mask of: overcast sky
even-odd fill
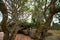
[[[0,11],[0,23],[2,20],[2,13]]]

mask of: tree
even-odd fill
[[[45,40],[45,37],[48,30],[48,28],[50,26],[54,14],[55,15],[57,12],[60,12],[60,7],[57,8],[55,5],[55,4],[57,0],[51,0],[49,5],[47,6],[47,2],[48,2],[48,0],[5,0],[5,2],[2,1],[2,3],[0,3],[0,9],[3,15],[3,20],[2,20],[2,30],[4,32],[4,40],[14,40],[15,36],[18,30],[21,30],[21,27],[20,26],[21,26],[21,22],[23,22],[23,19],[26,22],[27,18],[29,17],[28,13],[31,13],[32,14],[32,22],[34,25],[37,25],[36,27],[38,27],[33,37],[34,40]],[[10,29],[8,26],[11,23],[11,24],[14,23],[14,25],[11,25],[13,26],[11,30],[7,30]],[[11,19],[8,18],[9,15],[11,17]],[[9,33],[12,34],[9,36]],[[32,9],[31,7],[33,7]],[[30,7],[30,6],[32,6]],[[24,16],[24,15],[26,15]],[[49,15],[47,16],[47,15]],[[25,17],[25,16],[27,16]],[[8,20],[8,19],[10,19]],[[22,21],[20,22],[20,21]],[[20,26],[19,25],[20,24]],[[11,30],[13,30],[11,31]],[[6,36],[6,35],[8,35]],[[4,9],[3,9],[4,8]],[[48,11],[47,10],[48,10]],[[20,20],[19,20],[20,19]],[[44,20],[45,20],[45,21]],[[24,24],[23,24],[24,25]]]
[[[3,1],[1,0],[0,7],[0,11],[1,11],[3,15],[2,26],[2,30],[4,33],[4,39],[2,40],[8,40],[9,36],[9,32],[6,25],[7,23],[8,14],[7,9]]]
[[[39,40],[40,37],[40,40],[43,40],[44,40],[45,34],[46,33],[48,28],[50,25],[54,14],[58,12],[59,11],[60,11],[59,9],[56,9],[55,4],[55,2],[58,0],[51,0],[49,7],[51,8],[49,8],[50,12],[49,16],[46,18],[45,17],[46,21],[43,25],[40,25],[40,26],[37,30],[34,37],[35,37],[37,38],[33,40]],[[45,7],[45,9],[46,9],[46,8]],[[58,11],[57,12],[57,10],[58,10]],[[41,38],[42,36],[42,39]]]
[[[23,0],[20,1],[19,0],[13,1],[13,0],[5,0],[5,2],[1,1],[2,3],[0,3],[0,5],[1,6],[0,9],[2,11],[2,14],[3,14],[3,20],[2,20],[2,30],[4,32],[4,40],[13,40],[14,39],[17,32],[20,29],[20,26],[18,26],[19,23],[18,23],[18,20],[19,20],[21,14],[22,15],[23,14],[24,15],[24,9],[23,8],[24,8],[24,4],[27,0],[25,0],[23,1]],[[8,30],[10,28],[7,26],[7,21],[8,21],[8,15],[11,15],[12,16],[11,18],[12,18],[10,22],[13,21],[15,24],[13,25],[13,30],[11,29],[11,30]],[[7,5],[6,3],[8,3]],[[9,34],[11,34],[11,36]],[[20,5],[20,4],[22,4]],[[12,11],[10,12],[10,11]],[[5,24],[3,25],[3,24]],[[11,2],[11,3],[10,3]],[[16,5],[15,5],[16,4]],[[17,7],[18,6],[18,7]],[[3,9],[4,8],[4,9]],[[20,9],[21,8],[21,9]],[[12,31],[11,31],[12,30]],[[7,36],[6,36],[7,35]]]

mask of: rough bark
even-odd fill
[[[4,33],[4,39],[2,40],[8,40],[9,36],[9,32],[6,25],[7,23],[8,14],[7,9],[3,1],[1,1],[0,6],[0,11],[1,11],[3,16],[2,25],[2,30]]]
[[[56,0],[52,0],[50,4],[50,8],[48,9],[50,9],[50,13],[48,17],[46,19],[46,23],[42,25],[40,25],[40,26],[37,30],[34,37],[35,39],[33,40],[45,40],[46,33],[48,30],[49,25],[50,26],[53,16],[56,12],[55,4],[53,4],[57,1]]]
[[[16,28],[12,31],[14,32],[11,32],[11,37],[10,35],[9,40],[14,40],[18,30],[20,29],[17,24],[17,23],[13,26]]]

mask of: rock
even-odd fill
[[[0,32],[0,40],[3,40],[4,33],[2,32]]]

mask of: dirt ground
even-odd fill
[[[48,36],[47,35],[46,40],[60,40],[60,30],[49,30],[48,32],[52,34]]]
[[[60,30],[50,30],[47,32],[52,33],[50,35],[46,37],[46,40],[60,40]],[[22,34],[17,34],[14,40],[33,40],[28,36],[26,36]],[[3,40],[4,33],[2,32],[0,32],[0,40]]]
[[[22,34],[16,34],[16,36],[14,40],[33,40],[28,36],[26,36]],[[4,33],[2,32],[0,32],[0,40],[3,40]]]

